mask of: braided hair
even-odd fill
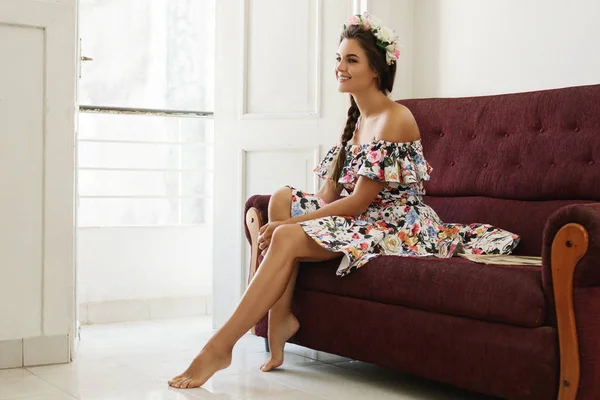
[[[344,39],[355,39],[365,52],[370,66],[377,74],[378,86],[379,90],[386,95],[392,91],[396,70],[396,62],[389,65],[386,60],[386,51],[377,45],[377,39],[373,33],[359,25],[349,25],[343,31],[340,37],[340,42]],[[338,182],[344,166],[346,158],[346,146],[348,142],[352,140],[358,120],[360,112],[353,96],[350,94],[350,106],[348,110],[346,124],[341,137],[341,146],[329,172],[329,177],[335,184],[337,190],[341,190],[341,186]]]

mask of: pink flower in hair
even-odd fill
[[[361,15],[354,15],[349,18],[348,25],[362,25],[364,29],[371,32],[377,38],[377,46],[386,50],[386,59],[388,66],[395,62],[396,62],[400,55],[400,52],[398,48],[398,38],[393,30],[384,26],[380,20],[373,16],[368,11],[364,11]],[[343,28],[346,29],[347,27],[344,23]]]

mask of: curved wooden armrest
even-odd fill
[[[570,223],[565,225],[559,230],[554,239],[551,250],[551,266],[554,296],[556,309],[559,345],[560,351],[560,375],[558,400],[576,400],[580,377],[580,369],[579,348],[573,302],[573,277],[576,265],[588,250],[588,232],[581,224]]]
[[[258,255],[259,251],[258,246],[258,241],[259,231],[262,225],[262,222],[257,209],[252,207],[246,212],[246,224],[248,228],[250,234],[251,244],[251,259],[249,271],[248,282],[250,282],[253,278],[256,273],[258,266]],[[253,326],[250,333],[255,334],[255,327]]]
[[[262,226],[262,222],[259,214],[257,208],[251,207],[246,214],[246,224],[250,233],[251,243],[251,262],[249,272],[248,282],[250,282],[254,276],[258,267],[258,241],[259,231]]]

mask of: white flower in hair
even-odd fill
[[[360,25],[364,27],[364,29],[371,31],[377,40],[377,46],[386,50],[386,59],[388,66],[396,62],[400,55],[400,51],[398,47],[398,38],[395,33],[391,28],[385,27],[379,19],[371,15],[366,11],[359,15],[355,15],[351,16],[348,22],[348,25]],[[344,30],[347,27],[344,23]]]

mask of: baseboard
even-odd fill
[[[0,369],[15,368],[55,364],[68,363],[70,360],[70,347],[69,334],[64,335],[48,336],[42,336],[12,340],[0,341]]]
[[[179,297],[123,300],[83,303],[79,306],[79,320],[82,325],[91,324],[112,323],[161,319],[190,317],[207,315],[211,314],[212,308],[212,295],[202,295],[204,296],[186,297]]]

